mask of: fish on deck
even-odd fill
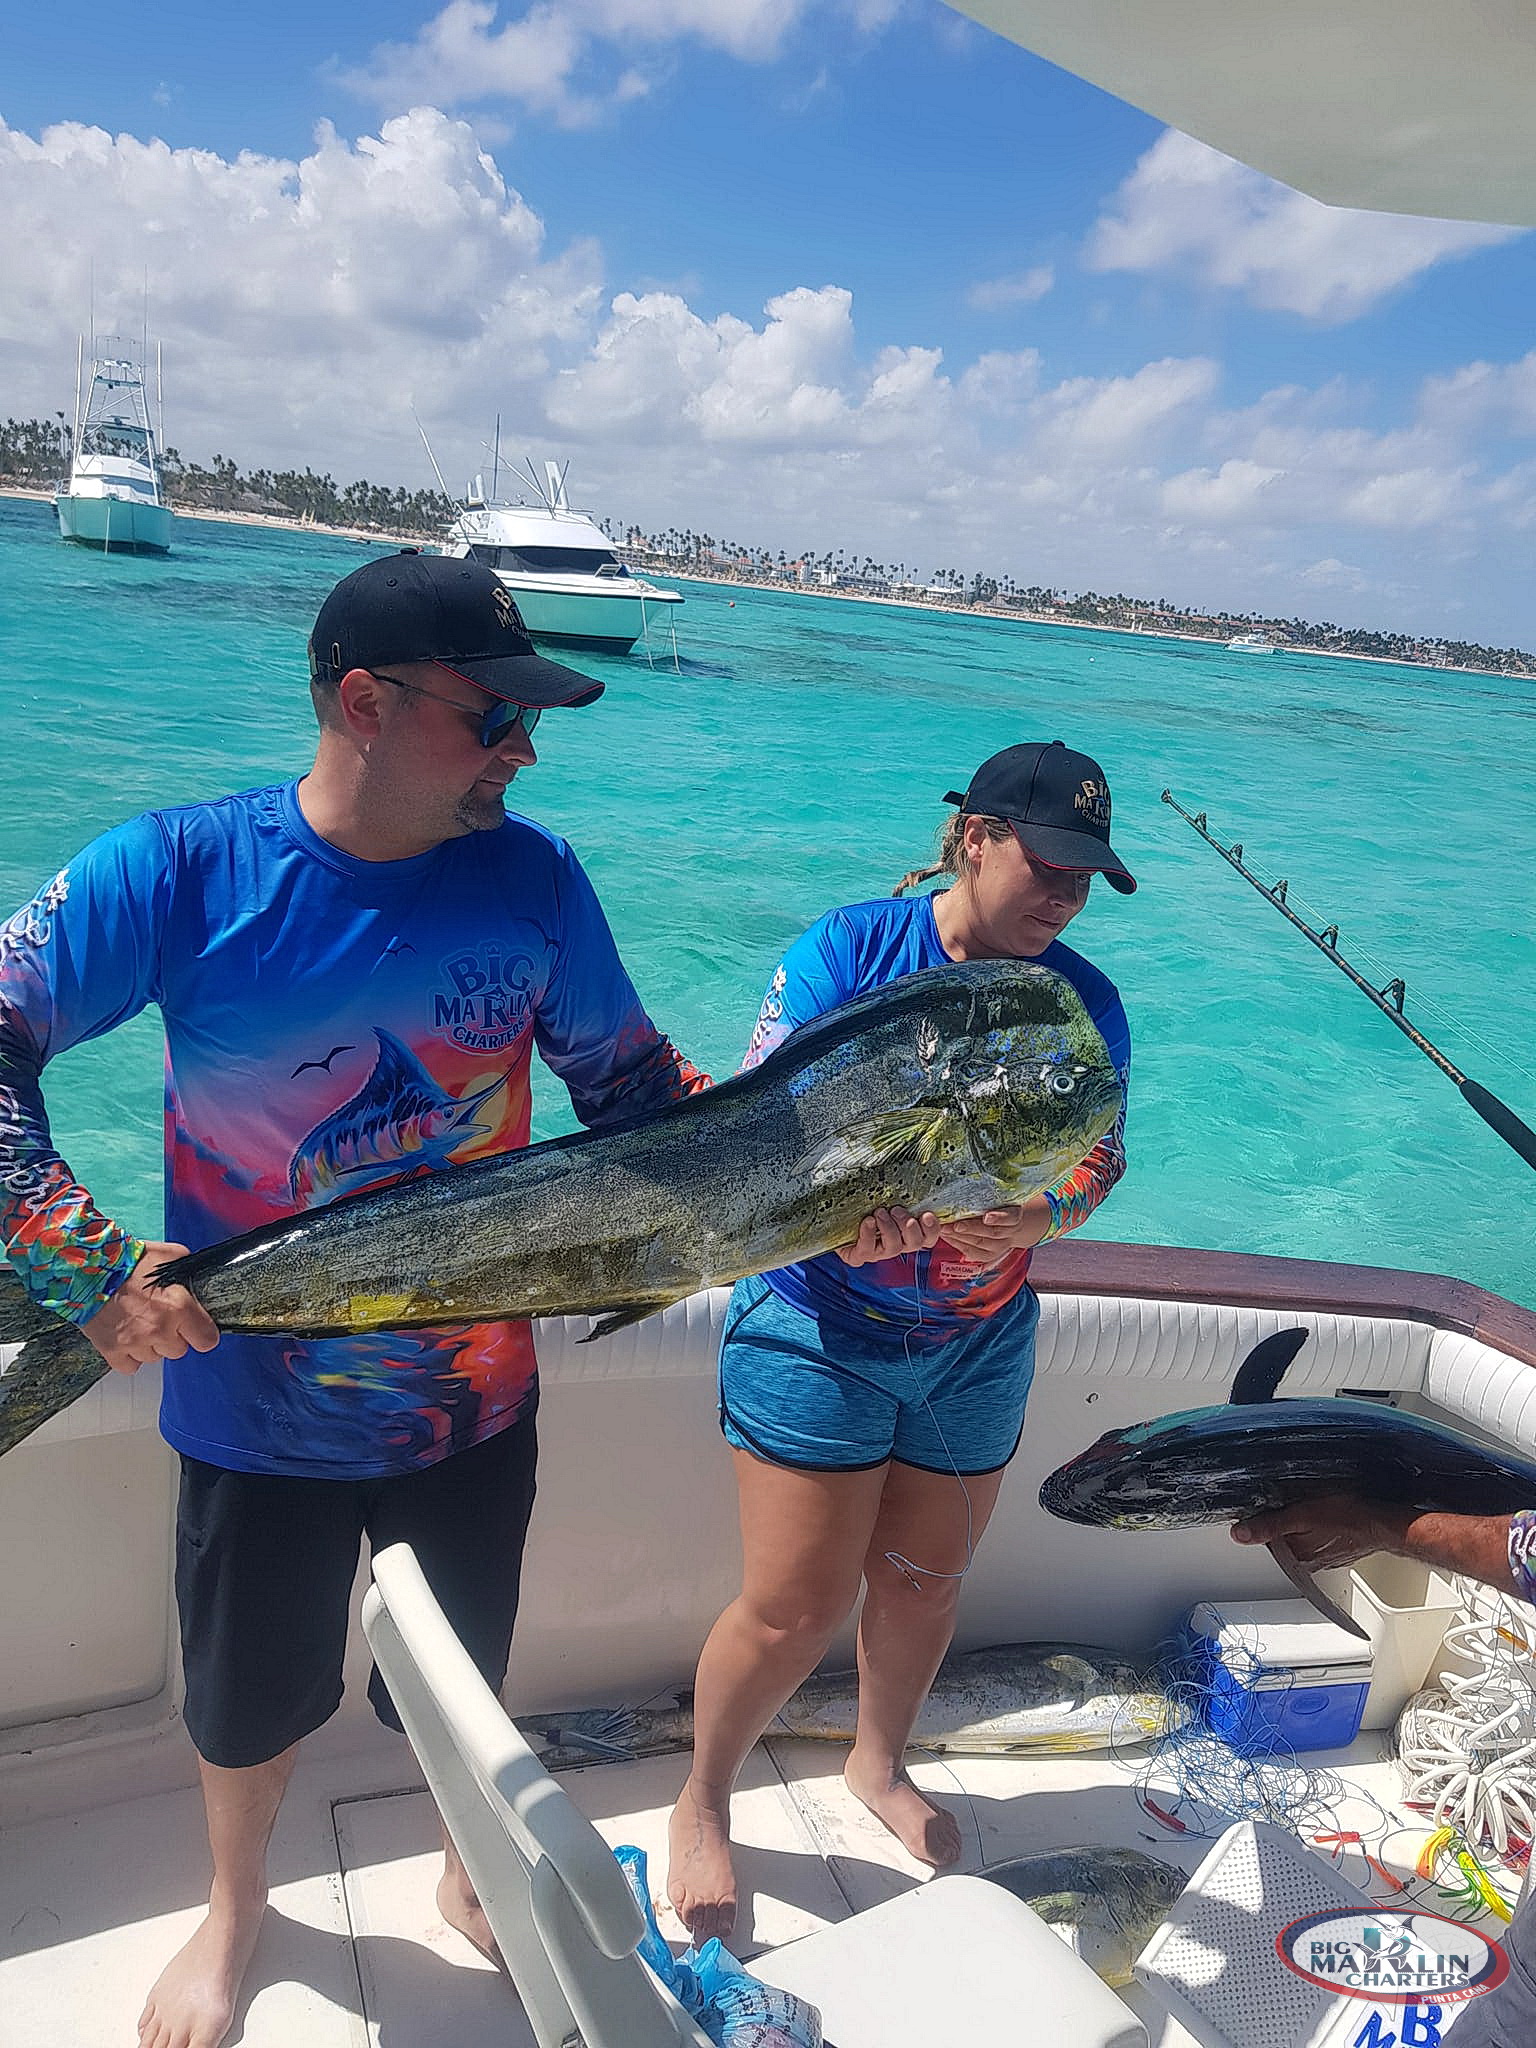
[[[1183,1872],[1136,1849],[1099,1844],[1050,1850],[988,1868],[979,1874],[1013,1893],[1059,1933],[1108,1985],[1119,1989],[1132,1981],[1132,1963],[1162,1923],[1189,1881]]]
[[[1038,1641],[949,1654],[943,1662],[912,1734],[912,1747],[938,1754],[989,1756],[1075,1754],[1140,1743],[1172,1726],[1185,1715],[1141,1668],[1112,1650],[1078,1644]],[[522,1717],[516,1724],[548,1768],[572,1768],[603,1760],[628,1760],[690,1746],[694,1737],[691,1693],[679,1692],[641,1706],[587,1709]],[[793,1695],[767,1733],[817,1741],[852,1743],[857,1717],[857,1673],[815,1675]]]
[[[599,1336],[702,1289],[817,1255],[853,1240],[865,1215],[893,1203],[948,1220],[1023,1201],[1067,1175],[1114,1126],[1122,1110],[1122,1082],[1080,998],[1067,980],[1031,961],[986,960],[926,969],[840,1006],[796,1031],[755,1069],[639,1122],[562,1138],[475,1162],[413,1175],[269,1223],[160,1268],[158,1284],[186,1283],[222,1330],[311,1338],[587,1312],[601,1316]],[[0,1345],[23,1343],[0,1377],[0,1454],[93,1384],[107,1367],[79,1329],[33,1305],[15,1272],[0,1270]],[[312,1135],[317,1183],[332,1191],[349,1175],[356,1146],[346,1132],[323,1126]],[[418,1149],[440,1164],[433,1146],[448,1135],[433,1109]]]

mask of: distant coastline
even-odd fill
[[[1163,624],[1155,626],[1072,617],[1011,604],[967,600],[963,595],[911,597],[744,574],[719,565],[710,570],[680,568],[648,549],[616,541],[615,546],[647,574],[718,587],[738,587],[792,596],[877,605],[926,613],[973,617],[1059,629],[1159,639],[1221,649],[1227,628],[1252,629],[1249,621],[1221,619],[1216,632],[1181,631]],[[247,525],[328,537],[381,547],[433,546],[436,539],[417,530],[396,532],[257,510],[221,508],[198,504],[172,506],[179,518]],[[1396,655],[1281,642],[1275,651],[1318,658],[1381,663],[1435,672],[1531,680],[1528,670],[1441,661],[1429,662]],[[52,503],[54,490],[31,485],[0,483],[0,496]]]
[[[1002,622],[1044,626],[1053,629],[1166,640],[1221,650],[1226,645],[1218,636],[1176,631],[1162,627],[1137,627],[1038,613],[1018,608],[895,597],[788,583],[672,570],[647,569],[648,574],[664,574],[675,581],[747,588],[790,596],[834,600],[899,608],[923,613],[986,618]],[[1420,671],[1493,676],[1515,680],[1528,679],[1522,671],[1448,663],[1426,664],[1391,656],[1300,645],[1282,645],[1274,651],[1307,657],[1405,667]]]

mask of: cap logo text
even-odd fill
[[[1094,825],[1108,829],[1111,818],[1111,800],[1107,785],[1092,778],[1085,778],[1073,798],[1073,808],[1084,816]]]
[[[492,606],[499,626],[504,630],[515,630],[518,624],[518,615],[514,604],[506,587],[498,583],[492,597]]]

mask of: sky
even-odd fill
[[[430,485],[415,409],[454,488],[485,465],[496,414],[512,454],[569,459],[572,498],[617,522],[965,574],[1536,647],[1530,547],[1536,524],[1536,233],[1326,208],[1215,153],[927,0],[377,0],[278,0],[227,11],[181,0],[55,8],[0,1],[0,412],[17,418],[70,410],[79,329],[139,328],[147,283],[150,334],[164,345],[166,437],[186,457]]]

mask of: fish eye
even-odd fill
[[[1076,1075],[1060,1070],[1055,1070],[1048,1075],[1047,1085],[1054,1094],[1065,1097],[1070,1095],[1076,1090]]]

